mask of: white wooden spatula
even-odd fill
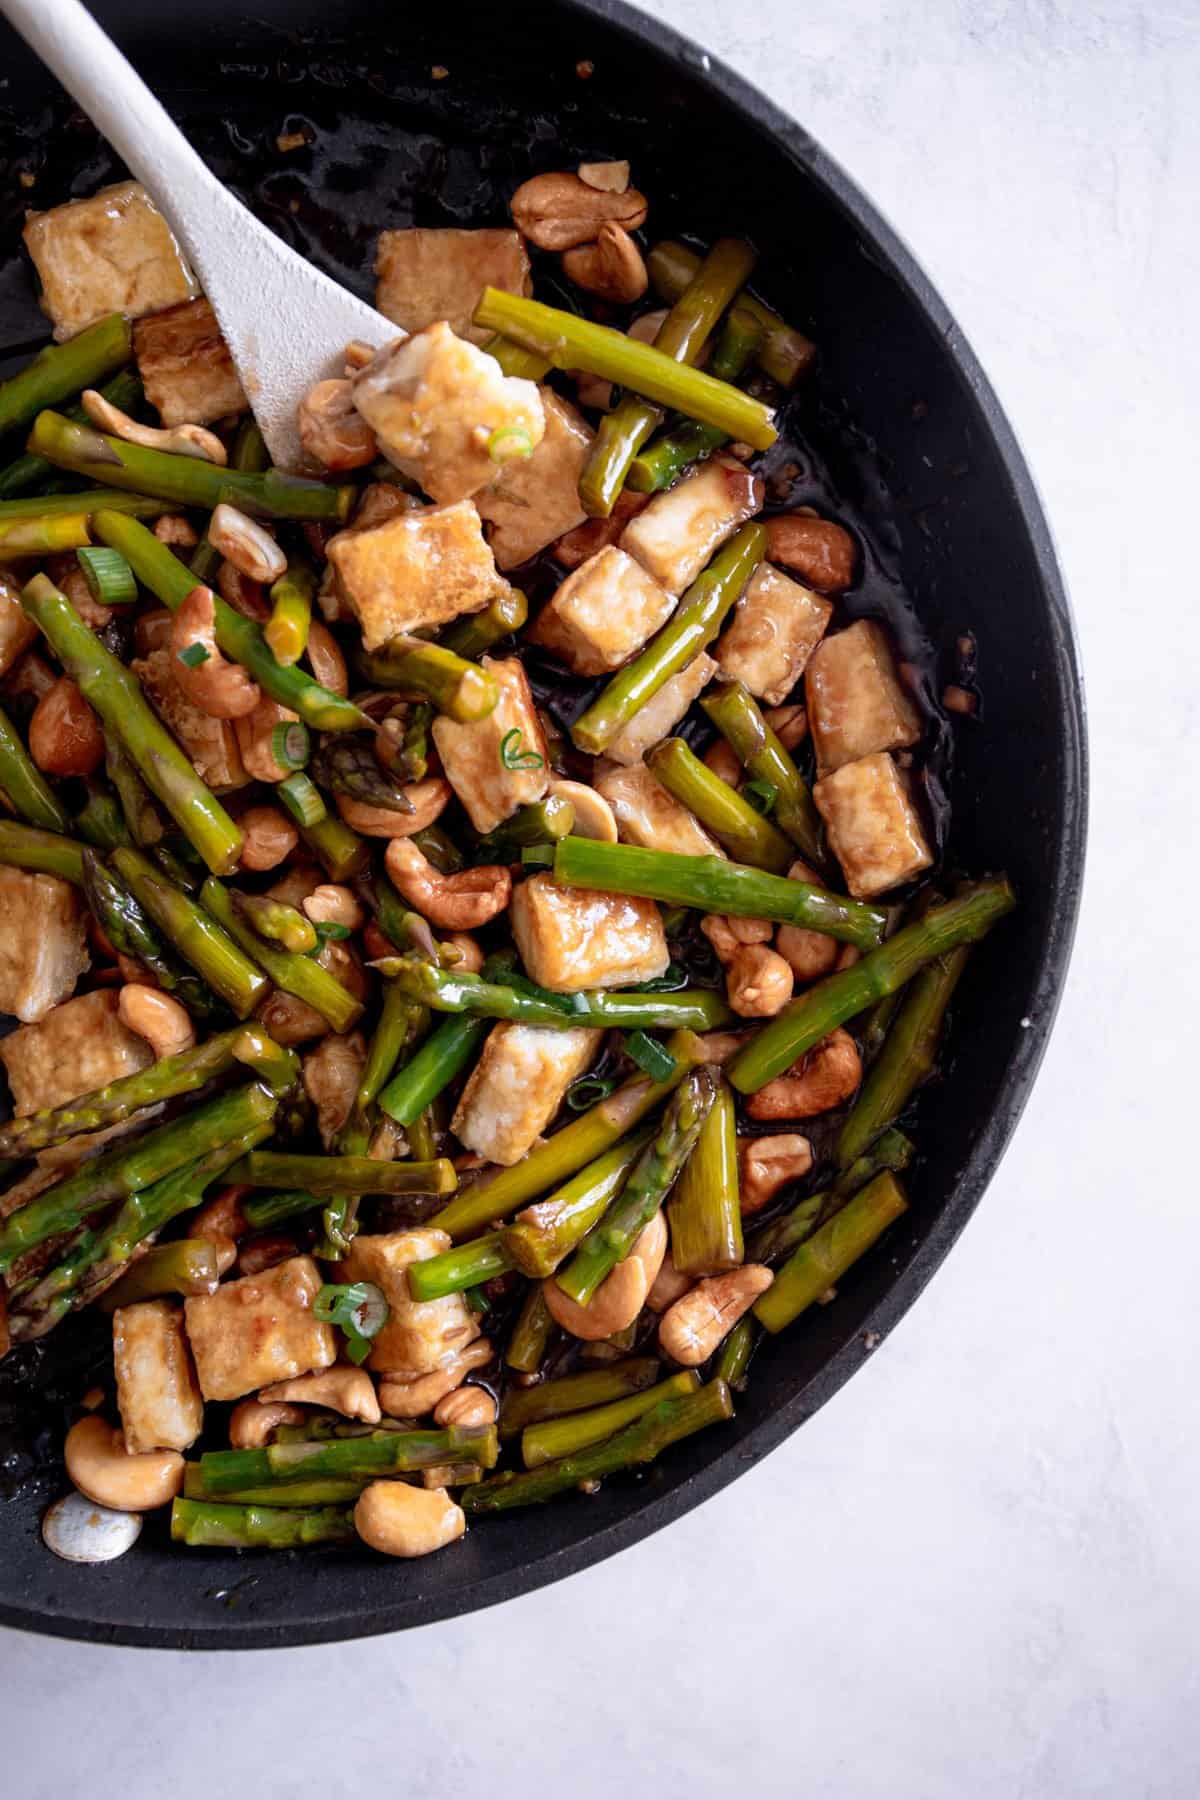
[[[295,471],[302,455],[295,421],[298,402],[314,381],[342,373],[342,352],[354,338],[376,347],[404,335],[394,324],[305,261],[264,226],[214,177],[125,58],[78,0],[0,0],[0,10],[43,60],[140,180],[171,226],[216,314],[275,465]]]

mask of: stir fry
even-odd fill
[[[0,1044],[13,1115],[0,1129],[0,1352],[19,1358],[85,1308],[111,1317],[111,1377],[79,1400],[64,1448],[73,1490],[46,1515],[48,1546],[84,1562],[121,1554],[156,1507],[180,1545],[278,1548],[356,1541],[401,1558],[440,1550],[485,1516],[594,1486],[731,1417],[759,1344],[823,1301],[905,1210],[909,1102],[936,1065],[948,1008],[971,949],[1015,904],[1004,877],[965,880],[942,867],[920,778],[932,710],[882,621],[853,606],[861,546],[840,521],[768,504],[762,461],[815,347],[750,290],[756,255],[745,241],[647,243],[648,202],[619,161],[533,177],[512,195],[511,227],[383,232],[376,302],[398,333],[382,350],[347,345],[343,375],[315,382],[300,411],[308,474],[272,468],[216,321],[159,214],[134,182],[32,216],[25,235],[57,341],[0,387],[0,423],[20,452],[0,473],[0,1008],[19,1022]]]

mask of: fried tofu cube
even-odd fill
[[[480,665],[496,679],[500,695],[494,711],[482,720],[461,724],[442,714],[433,721],[432,734],[446,776],[478,832],[485,833],[510,816],[518,807],[541,799],[547,788],[550,772],[548,747],[525,670],[517,658],[494,659],[484,656]],[[522,760],[530,758],[530,766],[520,767]]]
[[[674,611],[675,599],[625,551],[610,545],[588,559],[564,580],[539,615],[528,637],[560,658],[573,672],[583,675],[599,675],[620,667],[656,633]]]
[[[130,664],[145,693],[166,726],[187,753],[201,779],[214,791],[225,791],[246,785],[249,779],[240,754],[234,722],[214,718],[194,705],[185,695],[174,678],[172,651],[162,648]]]
[[[796,582],[768,563],[761,563],[750,580],[714,653],[723,676],[742,682],[750,692],[770,705],[780,704],[795,686],[826,630],[833,611],[832,602]]]
[[[491,1029],[479,1060],[464,1089],[451,1122],[451,1130],[464,1146],[494,1163],[511,1166],[521,1161],[558,1109],[570,1084],[591,1065],[604,1032],[583,1026],[562,1030],[501,1021]]]
[[[707,832],[689,809],[668,792],[645,765],[640,762],[629,766],[614,765],[599,772],[595,780],[596,789],[609,805],[616,819],[620,841],[643,847],[687,855],[724,857],[725,852]]]
[[[444,1232],[430,1227],[382,1234],[358,1234],[339,1270],[339,1281],[367,1281],[380,1288],[389,1306],[389,1317],[373,1342],[367,1365],[371,1369],[398,1373],[403,1379],[432,1372],[456,1356],[479,1335],[479,1325],[460,1292],[432,1301],[414,1301],[409,1291],[406,1270],[411,1263],[437,1255],[451,1247],[451,1238]]]
[[[677,596],[698,576],[721,545],[762,507],[763,484],[733,457],[717,454],[653,500],[624,529],[619,546],[631,554],[669,592]]]
[[[353,380],[354,405],[376,434],[382,453],[439,504],[448,505],[467,498],[492,482],[500,466],[488,449],[498,432],[520,433],[534,451],[544,436],[545,418],[540,391],[534,382],[505,376],[494,358],[455,335],[447,324],[437,322],[412,337],[384,347]]]
[[[193,298],[199,290],[170,228],[139,182],[128,181],[104,188],[87,199],[71,201],[45,212],[31,214],[22,233],[42,286],[41,305],[53,322],[55,339],[66,340],[115,311],[137,318]]]
[[[893,750],[913,745],[922,736],[920,715],[901,683],[884,628],[874,621],[860,620],[833,636],[825,638],[810,657],[805,677],[808,718],[816,755],[819,776],[827,776],[844,765],[880,751]]]
[[[411,334],[444,320],[457,335],[477,345],[484,345],[491,333],[473,323],[473,313],[487,286],[525,297],[533,291],[530,264],[521,235],[514,229],[411,228],[381,232],[376,255],[376,307],[384,316]]]
[[[494,481],[476,494],[476,504],[483,519],[490,525],[489,540],[498,567],[503,571],[516,567],[583,522],[586,515],[579,499],[578,481],[595,435],[579,413],[547,387],[540,390],[545,418],[544,436],[530,457],[514,457],[502,463]]]
[[[843,870],[849,891],[856,898],[869,899],[882,894],[911,879],[931,865],[933,858],[921,821],[904,777],[891,756],[881,751],[844,765],[814,785],[813,798],[825,824],[829,842]]]
[[[551,874],[543,872],[515,887],[511,904],[512,931],[527,972],[534,981],[556,992],[571,993],[597,988],[632,986],[662,976],[669,964],[669,952],[658,906],[647,899],[559,885]]]
[[[41,1110],[54,1108],[148,1067],[155,1060],[147,1041],[129,1029],[118,1016],[118,995],[114,989],[99,989],[55,1005],[39,1022],[23,1026],[0,1041],[0,1057],[9,1078],[15,1116],[22,1117]]]
[[[311,1256],[296,1256],[255,1274],[221,1284],[214,1294],[189,1297],[184,1303],[185,1321],[201,1391],[206,1400],[233,1400],[270,1383],[332,1366],[338,1353],[334,1328],[314,1318],[312,1307],[323,1280]]]
[[[6,675],[38,636],[37,627],[21,606],[18,585],[0,570],[0,678]]]
[[[715,674],[717,665],[709,655],[702,653],[668,680],[634,715],[607,747],[606,754],[613,761],[627,765],[640,762],[651,748],[670,734]]]
[[[133,340],[138,369],[147,397],[158,412],[165,428],[187,423],[205,424],[247,411],[248,402],[210,303],[200,298],[141,319],[134,325]]]
[[[394,637],[483,610],[501,585],[491,552],[483,538],[480,516],[471,502],[462,501],[454,505],[400,512],[374,527],[342,531],[329,541],[328,552],[341,592],[359,621],[366,649],[375,650]]]
[[[81,897],[70,883],[53,876],[0,866],[0,919],[5,923],[0,935],[0,1013],[13,1014],[25,1024],[40,1022],[52,1008],[72,994],[79,976],[90,966],[85,939],[85,910]]]
[[[197,1439],[203,1427],[203,1403],[185,1330],[183,1309],[161,1298],[116,1309],[113,1315],[113,1353],[118,1405],[126,1448],[132,1454],[159,1449],[185,1450]]]

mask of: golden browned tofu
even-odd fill
[[[356,1031],[344,1035],[332,1034],[325,1037],[319,1046],[305,1055],[302,1061],[302,1079],[306,1093],[316,1109],[318,1129],[324,1146],[328,1150],[349,1116],[366,1058],[366,1043],[361,1033]]]
[[[532,451],[540,444],[546,427],[541,395],[535,382],[505,376],[494,358],[459,337],[444,323],[434,324],[412,337],[384,347],[353,380],[354,404],[375,433],[382,453],[440,504],[447,505],[468,498],[493,480],[500,466],[491,453],[499,432],[520,433]]]
[[[248,404],[229,351],[209,302],[201,298],[152,315],[135,323],[133,334],[135,357],[148,400],[158,411],[165,428],[187,423],[205,424],[246,411]]]
[[[619,546],[634,556],[665,589],[677,596],[697,577],[718,549],[740,527],[760,509],[763,496],[762,483],[734,458],[717,454],[665,492],[657,495],[624,529]]]
[[[669,618],[677,602],[629,553],[609,545],[580,565],[560,584],[527,636],[556,654],[575,674],[598,675],[618,668],[639,650]]]
[[[604,1032],[582,1027],[561,1030],[500,1021],[492,1027],[479,1060],[466,1084],[451,1122],[451,1130],[464,1146],[494,1163],[510,1166],[522,1160],[556,1112],[570,1084],[591,1065]]]
[[[268,1384],[331,1366],[337,1357],[335,1329],[313,1317],[312,1304],[323,1280],[311,1256],[296,1256],[256,1274],[222,1284],[214,1294],[189,1297],[185,1302],[185,1322],[202,1394],[206,1400],[233,1400]]]
[[[74,887],[57,877],[0,866],[0,1013],[10,1013],[26,1024],[40,1022],[50,1010],[73,993],[78,977],[90,966],[85,939],[86,908]]]
[[[7,1072],[16,1116],[23,1116],[47,1108],[54,1108],[148,1067],[154,1059],[147,1041],[129,1029],[117,1015],[118,995],[115,989],[99,989],[55,1005],[39,1022],[21,1027],[0,1041],[0,1058]]]
[[[724,677],[742,682],[751,693],[771,705],[781,704],[798,681],[828,625],[833,609],[831,602],[788,577],[765,562],[756,569],[715,649],[715,658]]]
[[[432,735],[446,776],[478,832],[485,833],[511,815],[519,806],[540,799],[546,790],[550,774],[549,751],[525,671],[517,658],[494,659],[484,656],[480,665],[498,681],[499,701],[491,714],[479,721],[461,724],[442,714],[433,722]],[[540,759],[523,768],[520,764],[522,758]]]
[[[113,1315],[113,1353],[118,1405],[127,1450],[132,1454],[159,1449],[185,1450],[197,1439],[203,1427],[203,1403],[184,1326],[183,1308],[161,1298],[116,1309]]]
[[[556,992],[569,993],[595,988],[631,986],[662,976],[669,964],[669,953],[658,906],[649,900],[559,885],[550,873],[534,876],[514,889],[511,906],[512,931],[526,969],[532,980]]]
[[[172,652],[164,647],[130,664],[148,698],[169,730],[186,752],[202,780],[216,792],[244,786],[250,780],[240,755],[234,722],[214,718],[191,703],[174,679]]]
[[[5,676],[38,635],[37,627],[24,611],[20,602],[18,585],[10,579],[6,572],[0,570],[0,677]]]
[[[824,639],[810,657],[805,678],[808,719],[817,759],[818,774],[824,777],[846,764],[880,751],[899,749],[916,743],[922,733],[919,713],[900,681],[885,630],[873,620],[860,620],[839,633]]]
[[[641,762],[628,766],[611,766],[597,773],[595,784],[597,790],[608,803],[617,821],[619,837],[622,842],[679,854],[725,856],[723,849],[704,829],[691,811],[672,796]]]
[[[379,1287],[389,1304],[389,1317],[374,1340],[367,1364],[372,1369],[398,1372],[403,1378],[427,1374],[451,1360],[479,1335],[479,1325],[460,1292],[432,1301],[414,1301],[409,1292],[406,1271],[409,1264],[437,1255],[451,1247],[451,1238],[440,1230],[429,1227],[383,1234],[358,1234],[339,1270],[339,1281],[368,1281]]]
[[[122,312],[134,319],[193,298],[198,290],[168,224],[139,183],[128,181],[101,189],[96,195],[29,216],[23,231],[24,240],[42,285],[41,304],[53,322],[55,338],[64,341],[111,313]]]
[[[829,842],[843,869],[849,891],[856,898],[871,899],[911,879],[931,865],[933,859],[918,812],[903,775],[890,755],[879,751],[842,767],[813,785],[813,797],[826,827]]]
[[[702,653],[666,682],[650,700],[643,705],[607,747],[606,754],[613,761],[628,765],[642,761],[647,752],[671,733],[716,672],[716,663],[708,654]]]
[[[503,571],[516,567],[583,522],[586,515],[579,499],[578,481],[595,435],[580,414],[548,387],[540,390],[545,418],[544,437],[531,456],[513,458],[502,463],[494,481],[476,494],[476,504],[483,519],[490,525],[489,540],[498,567]]]
[[[360,623],[366,649],[374,650],[392,638],[484,609],[502,582],[483,536],[479,514],[468,500],[458,504],[399,513],[374,527],[344,531],[329,541],[328,556],[335,569],[341,593]]]
[[[521,235],[514,229],[411,228],[381,232],[376,255],[376,309],[410,334],[444,320],[457,335],[481,346],[491,334],[473,323],[473,313],[486,286],[528,297],[532,290],[530,264]]]

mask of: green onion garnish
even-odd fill
[[[624,1049],[634,1063],[654,1080],[659,1082],[670,1078],[676,1070],[676,1059],[658,1040],[641,1030],[636,1030],[624,1036]]]
[[[312,1310],[314,1317],[321,1322],[334,1324],[344,1333],[346,1354],[355,1364],[361,1364],[369,1353],[371,1342],[389,1317],[389,1308],[383,1292],[373,1283],[360,1282],[351,1284],[323,1284],[314,1300]]]
[[[773,784],[764,780],[751,780],[745,784],[741,791],[744,797],[757,813],[763,816],[769,815],[774,808],[778,798],[778,788]]]
[[[303,826],[311,826],[321,821],[326,815],[325,803],[312,780],[300,770],[277,784],[276,793],[296,822]]]
[[[193,642],[177,653],[177,657],[180,662],[191,668],[197,668],[209,659],[209,653],[205,646],[198,642]]]
[[[271,738],[271,753],[276,763],[282,767],[294,770],[303,768],[308,761],[311,751],[311,742],[308,728],[299,720],[280,722],[273,727]]]
[[[500,759],[503,766],[510,771],[531,770],[544,768],[544,758],[537,752],[532,750],[522,751],[521,746],[523,734],[520,728],[513,728],[504,734],[500,746]]]
[[[318,939],[323,942],[329,940],[340,941],[351,937],[351,928],[342,923],[334,922],[318,921],[314,926]]]
[[[529,434],[523,427],[509,426],[493,430],[487,441],[488,456],[497,463],[528,458],[533,454],[534,446]]]
[[[566,1102],[570,1109],[577,1112],[584,1112],[607,1097],[617,1086],[617,1079],[586,1076],[577,1080],[567,1091]]]
[[[129,563],[118,550],[102,546],[89,546],[77,550],[77,559],[93,598],[102,605],[119,606],[136,602],[138,595],[137,583]]]
[[[555,859],[555,852],[553,844],[537,844],[521,848],[521,861],[523,866],[541,869],[552,867]]]

